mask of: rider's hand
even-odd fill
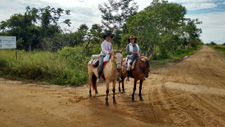
[[[137,52],[132,52],[132,54],[137,54]]]
[[[109,55],[112,55],[112,52],[109,52]]]

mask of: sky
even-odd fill
[[[71,15],[62,17],[62,19],[67,19],[67,18],[71,19],[72,23],[71,28],[66,28],[71,30],[76,31],[78,27],[82,24],[87,24],[89,28],[95,23],[101,24],[101,13],[98,8],[98,5],[101,4],[108,3],[108,0],[0,0],[0,21],[2,21],[10,18],[10,16],[16,13],[21,13],[22,15],[25,11],[26,6],[38,8],[42,8],[48,6],[58,8],[58,7],[62,8],[66,10],[71,10]],[[203,22],[201,25],[197,26],[202,29],[202,33],[200,38],[204,43],[208,43],[212,41],[217,42],[215,43],[221,44],[225,43],[225,0],[167,0],[170,2],[177,3],[182,5],[186,7],[188,11],[186,17],[194,19],[198,18],[199,20]],[[134,0],[138,3],[139,7],[138,11],[142,11],[145,7],[149,6],[152,0]]]

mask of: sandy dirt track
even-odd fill
[[[143,102],[139,101],[138,90],[136,91],[135,102],[131,102],[131,97],[133,86],[133,80],[125,83],[125,93],[119,93],[117,88],[116,91],[116,96],[117,104],[113,105],[112,92],[112,84],[110,87],[109,106],[105,107],[105,83],[98,84],[99,94],[95,95],[89,99],[88,86],[86,85],[79,87],[68,87],[53,85],[24,84],[23,82],[7,80],[0,78],[0,127],[85,127],[89,126],[94,127],[102,127],[111,126],[122,127],[143,126],[150,127],[161,126],[159,127],[169,126],[173,127],[178,126],[186,126],[195,127],[199,126],[214,127],[221,127],[225,126],[225,56],[206,46],[202,46],[204,47],[188,58],[176,64],[170,65],[167,67],[151,71],[150,77],[144,81],[143,88]],[[116,86],[118,88],[118,83]]]

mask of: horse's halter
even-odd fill
[[[122,62],[123,56],[122,58],[122,53],[121,53],[117,51],[116,50],[114,57],[114,61],[113,61],[117,68],[118,66],[121,67],[122,67]],[[117,53],[121,54],[121,61],[117,61],[119,60],[116,54],[119,54]],[[117,60],[116,61],[116,59],[117,59]],[[121,69],[121,68],[120,67],[120,69]]]
[[[140,68],[142,72],[142,73],[146,75],[145,72],[146,68],[143,67],[147,65],[148,67],[147,62],[149,62],[147,59],[144,61],[140,59],[140,61],[142,64]],[[144,64],[144,65],[143,66],[143,64]],[[149,66],[150,68],[150,65]],[[148,70],[148,72],[149,72],[149,71]]]

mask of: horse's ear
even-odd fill
[[[150,62],[152,58],[152,53],[149,58]]]
[[[119,51],[122,53],[123,51],[123,49]]]

